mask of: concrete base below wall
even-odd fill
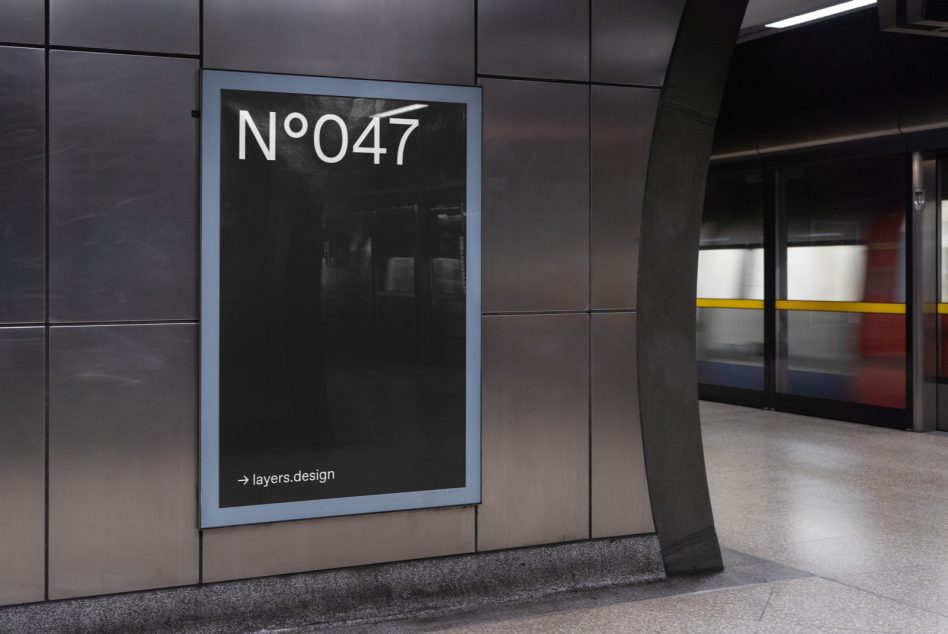
[[[426,613],[441,613],[539,597],[567,590],[614,586],[654,580],[664,576],[658,540],[654,535],[605,539],[394,563],[301,574],[0,608],[0,633],[79,632],[236,632],[375,621]]]

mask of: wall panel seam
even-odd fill
[[[43,44],[28,43],[20,42],[4,41],[0,41],[0,47],[9,47],[26,48],[45,49],[47,45]]]
[[[591,309],[593,305],[593,225],[592,221],[593,209],[593,186],[592,147],[593,121],[592,86],[587,82],[587,253],[587,307],[590,311],[587,320],[587,414],[588,445],[587,449],[588,459],[588,537],[593,538],[593,411],[592,385],[593,363],[593,323]],[[592,81],[593,29],[592,0],[587,3],[588,14],[587,27],[587,80]]]
[[[44,322],[44,366],[45,370],[44,383],[44,550],[43,572],[44,588],[43,592],[44,600],[49,601],[49,534],[50,500],[49,477],[50,470],[49,457],[50,440],[49,436],[50,354],[50,338],[49,319],[50,313],[49,268],[50,220],[49,206],[50,178],[49,170],[50,162],[49,156],[50,142],[50,79],[49,20],[50,9],[48,0],[44,4],[44,156]]]
[[[198,172],[196,180],[196,226],[197,238],[195,242],[197,256],[195,261],[197,270],[196,291],[196,307],[198,324],[201,317],[201,278],[200,269],[202,245],[201,227],[203,188],[202,170],[203,160],[201,139],[202,135],[200,114],[203,110],[203,91],[201,85],[201,74],[204,67],[204,0],[199,0],[198,19],[199,23],[198,34],[199,41],[198,78],[199,85],[197,90],[198,110],[198,123],[199,129],[195,141],[197,148],[196,154],[197,162],[196,168]],[[198,550],[197,557],[198,585],[204,585],[204,530],[200,529],[201,443],[200,437],[201,425],[201,385],[200,381],[201,371],[200,326],[198,325],[198,348],[196,352],[197,365],[195,377],[196,387],[195,448],[196,453],[195,466],[195,499],[196,515],[199,525],[196,529],[198,533]]]
[[[50,50],[77,52],[84,52],[110,54],[130,55],[146,57],[181,58],[199,60],[201,55],[165,52],[142,51],[119,49],[103,49],[92,47],[88,47],[57,45],[47,45],[46,48]]]
[[[578,309],[574,310],[548,310],[526,311],[500,311],[482,312],[482,317],[503,316],[558,315],[563,315],[586,314],[590,313],[589,309]]]
[[[80,327],[78,326],[93,327],[122,326],[155,325],[176,325],[181,324],[196,325],[200,322],[196,320],[124,320],[122,321],[86,321],[52,322],[45,322],[50,327]]]
[[[479,0],[473,0],[474,14],[473,18],[474,38],[473,46],[474,50],[474,76],[473,85],[479,85]],[[481,452],[480,456],[481,462],[481,503],[483,503],[483,468],[484,460],[483,407],[483,363],[480,383],[481,387],[481,439]],[[479,529],[479,516],[481,504],[475,504],[473,516],[474,526],[474,553],[480,552]],[[482,137],[481,157],[484,157],[484,142]],[[483,339],[481,353],[483,360]],[[483,280],[481,291],[483,296]],[[482,91],[482,104],[484,99]],[[481,211],[483,219],[483,207]]]
[[[482,79],[513,80],[537,82],[556,84],[564,84],[583,85],[612,87],[635,88],[646,89],[660,91],[663,87],[654,85],[610,82],[546,78],[530,76],[526,76],[495,74],[478,73],[477,78]]]

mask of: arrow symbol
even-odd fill
[[[237,480],[240,482],[244,485],[245,485],[249,482],[249,478],[247,476],[243,476],[243,478]]]

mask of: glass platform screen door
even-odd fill
[[[697,298],[698,321],[697,338],[700,392],[703,398],[901,428],[908,427],[907,380],[905,157],[894,156],[777,165],[772,168],[712,174],[709,180],[700,247]]]

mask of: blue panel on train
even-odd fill
[[[764,390],[764,376],[763,367],[741,364],[707,361],[698,361],[698,379],[700,384],[705,384],[755,390]]]
[[[847,400],[852,398],[853,391],[852,384],[852,376],[825,372],[790,370],[788,374],[788,386],[787,393],[795,395],[837,400]]]

